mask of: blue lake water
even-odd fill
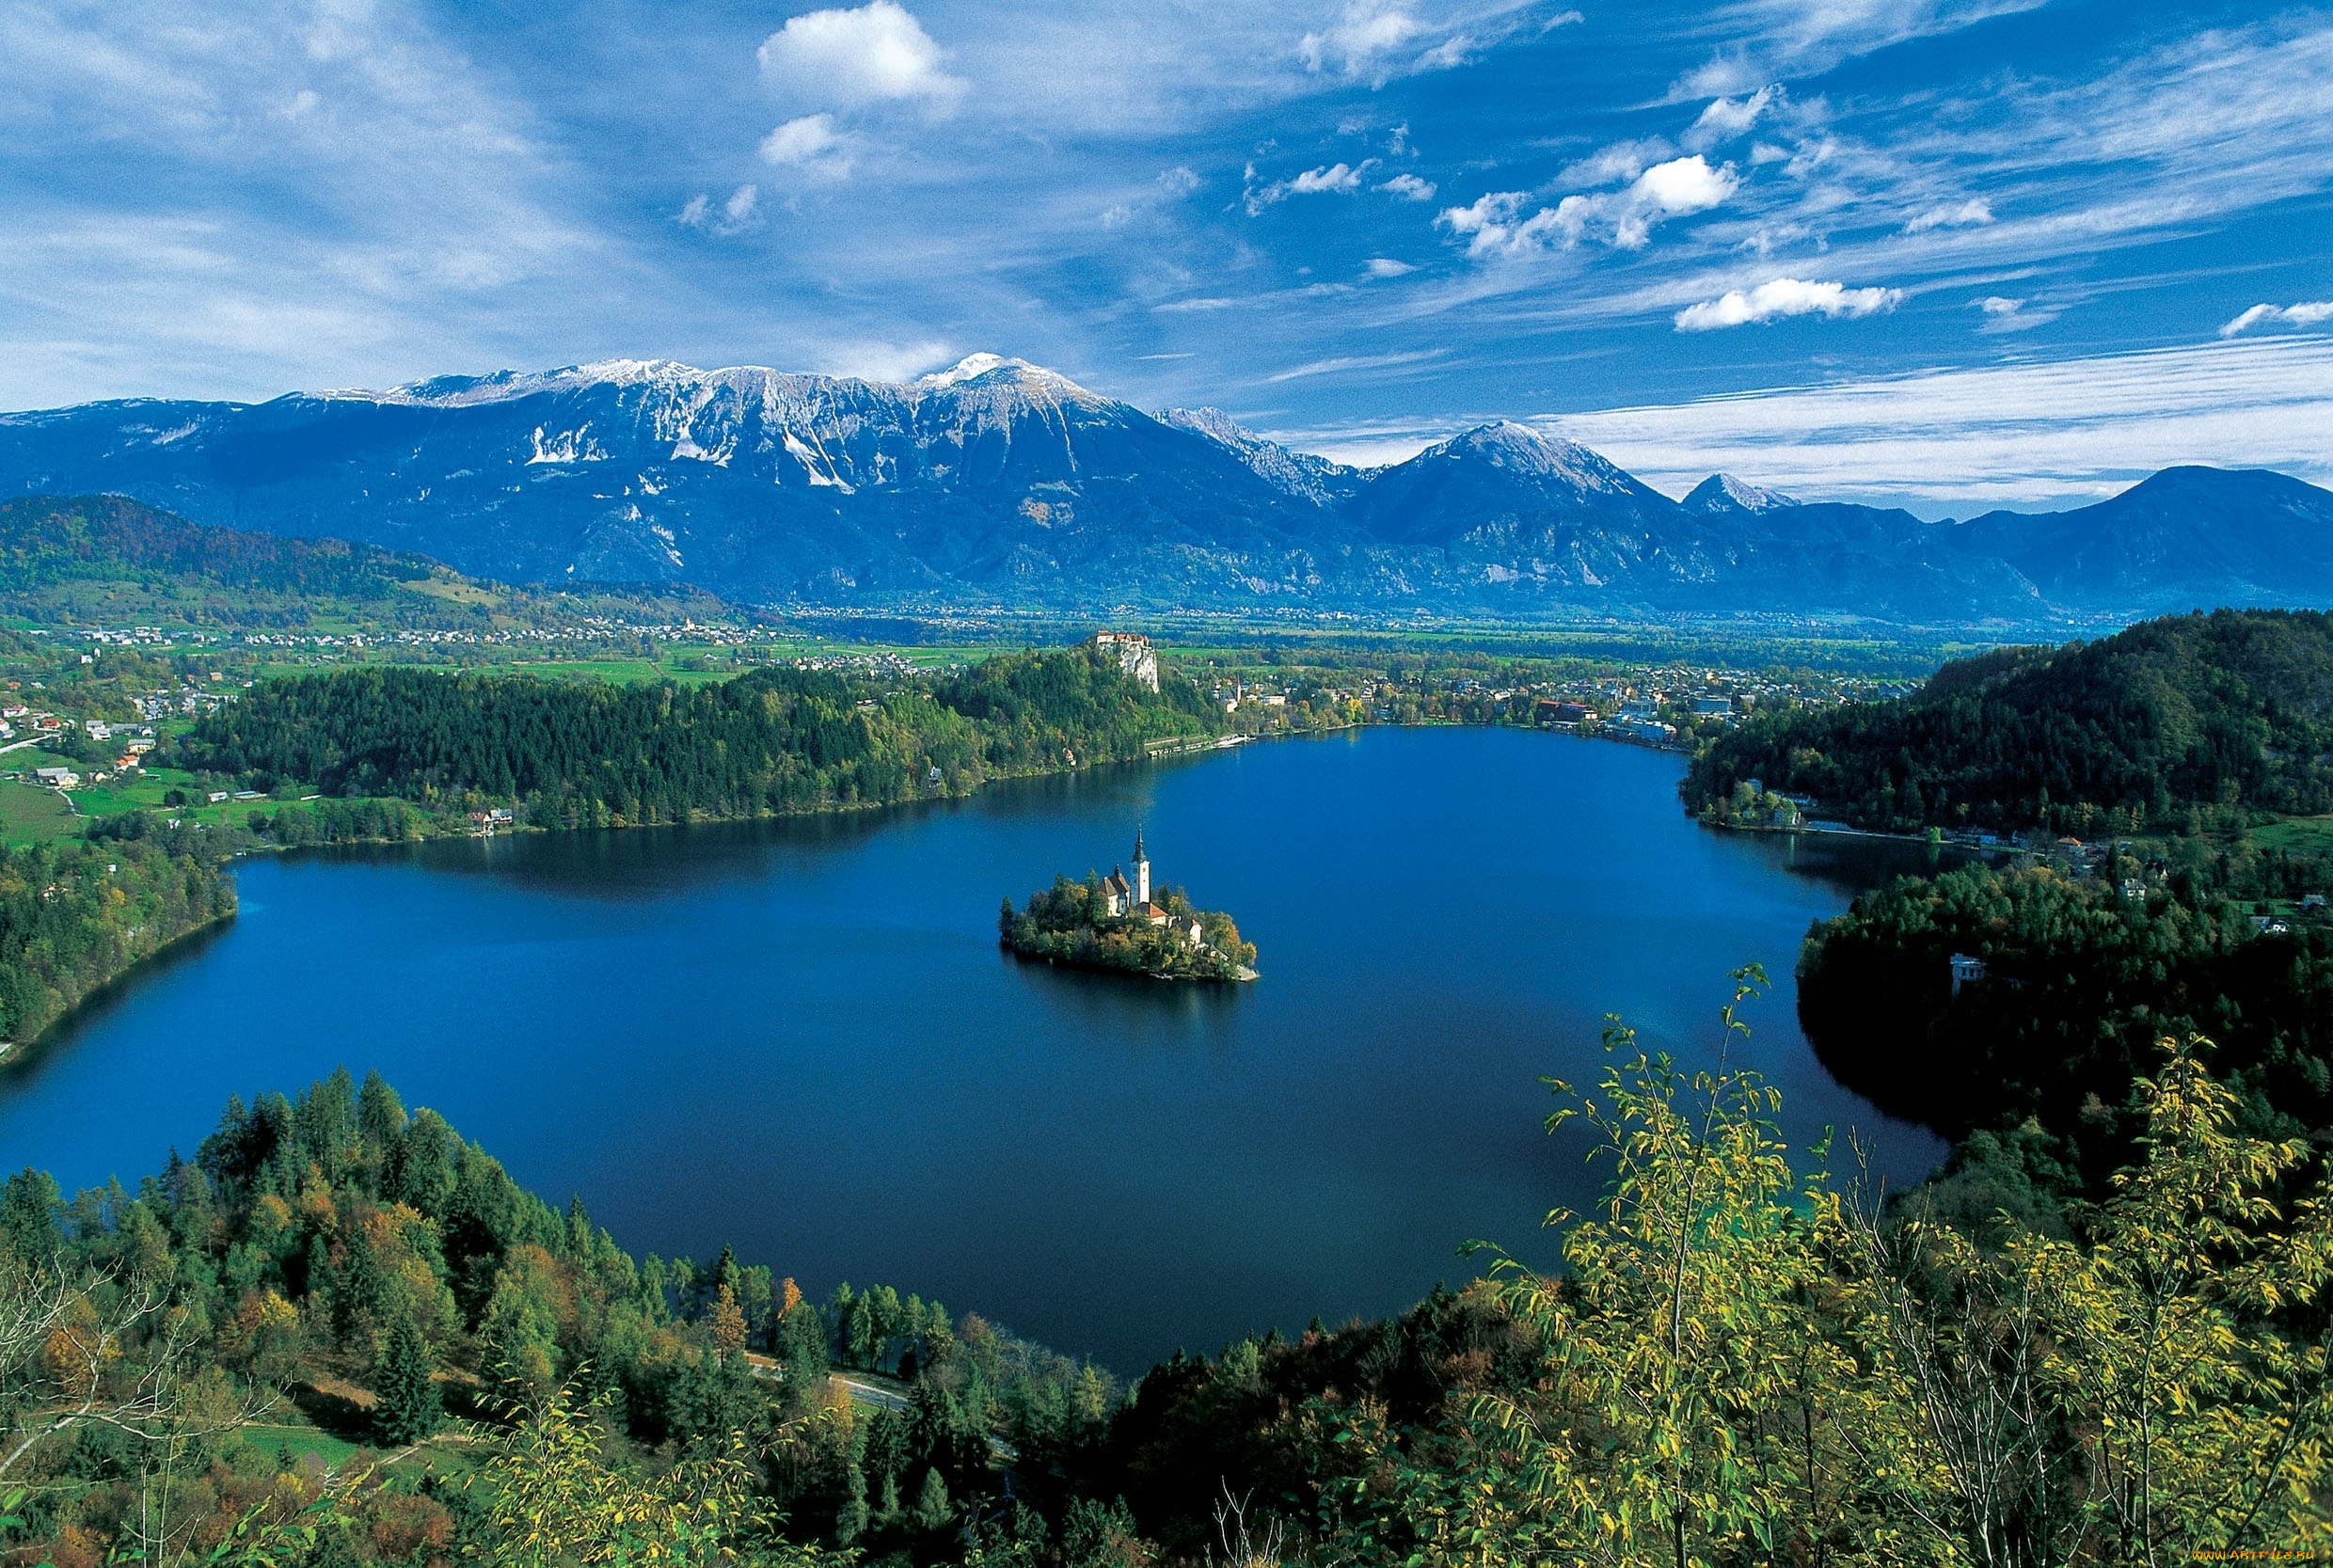
[[[1944,1146],[1833,1084],[1796,1029],[1790,971],[1804,928],[1887,874],[1920,867],[1916,846],[1708,832],[1680,815],[1674,756],[1510,729],[1381,729],[994,788],[970,801],[801,821],[469,841],[244,863],[234,925],[138,975],[0,1075],[0,1164],[50,1168],[69,1189],[158,1169],[171,1145],[191,1154],[231,1093],[296,1088],[340,1066],[381,1069],[411,1105],[431,1105],[555,1203],[576,1194],[630,1251],[710,1256],[724,1241],[821,1295],[837,1280],[893,1283],[1132,1374],[1180,1345],[1210,1352],[1245,1331],[1395,1311],[1468,1269],[1454,1248],[1479,1235],[1551,1262],[1543,1214],[1594,1198],[1579,1140],[1544,1135],[1545,1073],[1593,1083],[1605,1013],[1696,1060],[1714,1050],[1729,969],[1756,959],[1774,976],[1743,1058],[1779,1084],[1791,1143],[1854,1127],[1896,1181],[1925,1174]],[[1000,896],[1126,858],[1140,822],[1160,880],[1232,914],[1262,952],[1256,984],[1205,989],[1028,966],[998,951],[993,927]]]

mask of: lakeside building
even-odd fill
[[[1986,961],[1982,958],[1956,952],[1949,957],[1951,995],[1958,996],[1963,985],[1981,982],[1988,978],[1989,971]]]
[[[1198,920],[1177,923],[1166,909],[1152,900],[1151,863],[1147,856],[1142,831],[1138,827],[1132,863],[1132,880],[1117,866],[1100,886],[1109,916],[1143,919],[1155,927],[1171,927],[1193,942],[1203,944],[1203,931]]]

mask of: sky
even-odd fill
[[[2171,463],[2271,467],[2333,484],[2333,11],[2269,6],[2071,0],[1552,1],[875,0],[862,8],[608,3],[0,3],[0,409],[146,395],[236,399],[630,356],[905,379],[980,350],[1024,357],[1145,408],[1211,404],[1287,444],[1362,464],[1395,461],[1474,423],[1512,417],[1586,442],[1674,495],[1717,467],[1806,498],[1880,499],[1932,515],[2093,499]]]

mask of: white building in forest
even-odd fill
[[[1110,916],[1145,919],[1154,926],[1170,927],[1198,944],[1204,942],[1201,925],[1196,920],[1177,921],[1166,908],[1152,900],[1151,868],[1146,850],[1142,832],[1139,827],[1133,855],[1131,879],[1118,866],[1100,885],[1106,911]]]

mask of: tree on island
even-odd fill
[[[1227,913],[1196,910],[1181,889],[1168,890],[1152,902],[1163,921],[1140,911],[1114,915],[1101,878],[1090,872],[1083,882],[1058,875],[1051,887],[1032,894],[1024,910],[1016,910],[1008,896],[999,914],[1000,941],[1020,954],[1084,967],[1127,971],[1168,978],[1230,980],[1250,977],[1258,950],[1241,938],[1235,923]]]

